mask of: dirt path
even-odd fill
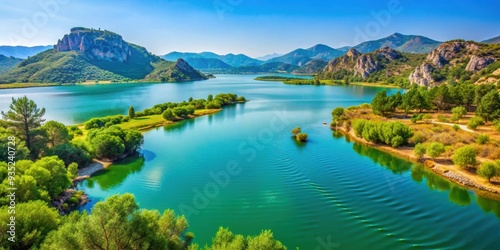
[[[478,134],[478,132],[471,129],[467,128],[467,126],[465,125],[450,123],[438,122],[434,120],[430,121],[434,124],[438,124],[443,125],[452,126],[456,125],[460,127],[460,129],[461,129],[468,132]]]

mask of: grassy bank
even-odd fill
[[[494,130],[491,125],[484,125],[473,130],[456,128],[453,123],[445,122],[452,115],[447,113],[428,113],[426,117],[423,121],[412,122],[402,114],[395,114],[390,117],[384,117],[372,114],[371,106],[367,105],[363,105],[359,107],[351,107],[345,110],[345,119],[343,123],[337,126],[332,124],[332,129],[340,132],[356,142],[364,144],[382,151],[402,157],[413,162],[423,163],[427,167],[437,174],[462,186],[465,186],[474,190],[484,196],[492,197],[496,199],[500,199],[500,177],[491,178],[491,182],[484,178],[479,176],[476,172],[481,162],[491,162],[500,158],[500,132]],[[406,125],[413,131],[413,135],[409,140],[407,145],[394,147],[380,143],[375,143],[367,140],[356,135],[355,130],[350,124],[357,119],[369,120],[376,122],[397,122]],[[463,146],[473,146],[477,153],[477,162],[476,166],[465,168],[455,165],[452,159],[453,153]],[[444,147],[444,152],[434,157],[429,156],[427,151],[422,157],[417,156],[414,151],[417,144],[421,144],[427,147],[433,143],[441,143]],[[460,120],[459,125],[467,124],[473,115],[469,114]],[[479,142],[478,138],[482,135],[487,135],[490,139],[486,142]]]
[[[359,86],[374,87],[393,88],[402,88],[399,86],[386,84],[381,82],[377,83],[361,82],[346,82],[343,80],[321,79],[322,80],[316,79],[306,79],[293,77],[273,76],[260,76],[253,79],[259,81],[264,81],[281,82],[285,84],[298,85],[315,85],[317,86],[321,85],[342,86],[354,85]]]

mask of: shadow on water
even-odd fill
[[[194,119],[188,119],[180,121],[177,122],[163,127],[164,132],[168,132],[181,131],[187,128],[193,127],[195,122],[196,122],[196,118],[192,118]]]
[[[89,188],[93,188],[96,183],[102,190],[106,190],[110,189],[119,185],[131,174],[136,173],[141,171],[144,165],[145,161],[148,161],[155,157],[151,152],[147,151],[145,155],[142,154],[128,157],[118,162],[114,163],[106,169],[98,172],[89,179],[81,184],[79,185],[85,185]]]
[[[472,204],[473,197],[471,195],[472,191],[470,191],[465,188],[436,174],[421,164],[414,164],[407,161],[362,144],[354,143],[353,148],[356,152],[363,156],[366,156],[373,160],[373,162],[377,163],[391,171],[395,174],[401,174],[411,170],[410,175],[413,181],[421,183],[425,181],[426,185],[429,189],[448,193],[449,200],[453,203],[460,206],[468,206]],[[500,218],[500,201],[490,199],[476,195],[476,203],[487,213],[491,212]],[[338,137],[335,134],[334,137]]]

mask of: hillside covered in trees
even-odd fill
[[[142,47],[124,41],[121,36],[110,31],[81,28],[72,28],[70,34],[65,35],[54,48],[40,53],[24,60],[0,76],[0,83],[74,83],[90,81],[155,81],[170,82],[190,80],[201,80],[208,78],[193,68],[182,59],[175,62],[170,62],[152,54]]]

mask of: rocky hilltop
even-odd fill
[[[0,83],[11,83],[15,82],[22,83],[28,82],[33,83],[74,83],[90,81],[159,81],[166,82],[207,79],[207,77],[193,68],[185,61],[170,62],[152,54],[143,47],[124,41],[121,36],[112,32],[78,27],[71,29],[71,32],[58,41],[54,48],[40,53],[22,61],[17,65],[0,76]]]
[[[429,87],[439,85],[447,81],[452,82],[472,80],[475,74],[482,75],[481,71],[485,70],[490,66],[498,68],[494,63],[500,59],[500,46],[484,44],[468,41],[457,40],[444,43],[430,53],[429,53],[424,62],[420,65],[410,74],[409,79],[412,84]],[[495,69],[487,69],[491,72]]]
[[[340,80],[347,77],[352,81],[366,81],[370,82],[381,81],[386,81],[400,84],[404,84],[402,76],[408,76],[412,67],[410,65],[418,65],[423,59],[422,55],[403,53],[388,47],[384,47],[369,53],[363,54],[354,48],[351,48],[345,55],[330,61],[320,74],[320,78]]]
[[[75,28],[72,28],[69,34],[64,35],[63,39],[59,39],[55,48],[57,52],[74,51],[81,52],[91,59],[96,59],[112,61],[121,61],[119,62],[127,61],[131,55],[131,50],[127,42],[124,41],[121,36],[109,31],[104,31],[79,27]]]

